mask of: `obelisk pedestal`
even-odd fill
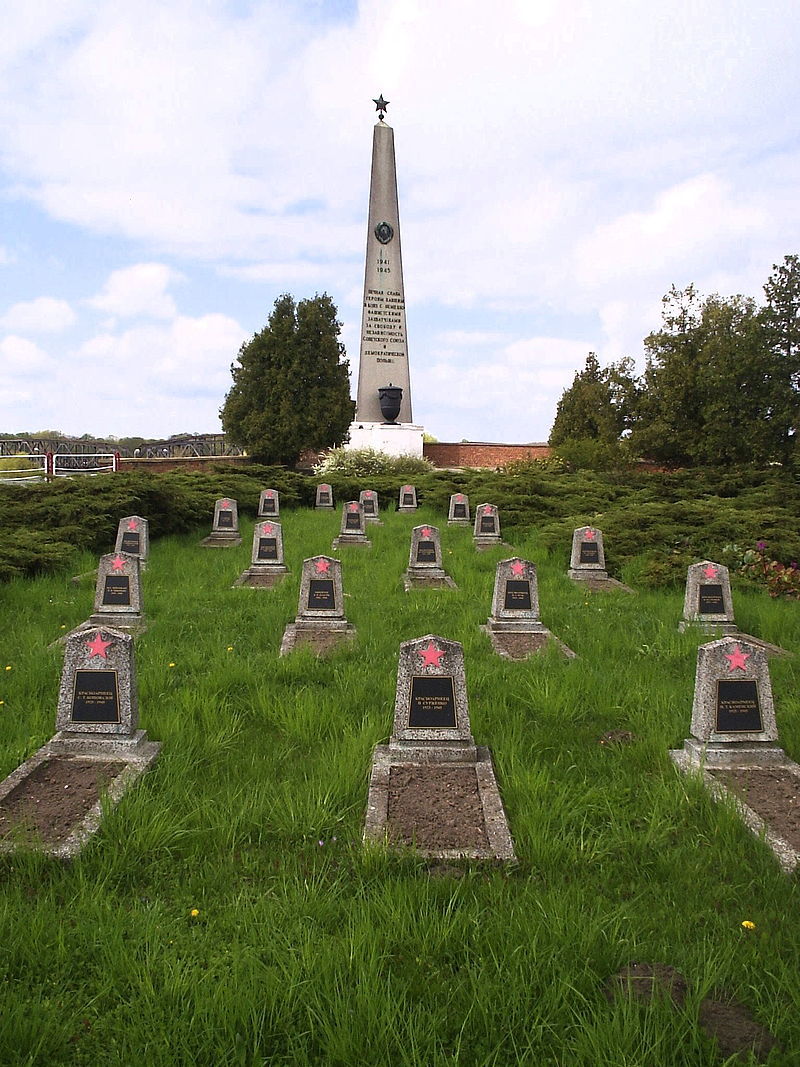
[[[355,420],[350,426],[348,448],[370,448],[393,455],[409,454],[421,456],[423,428],[413,424],[408,353],[393,129],[382,120],[387,103],[382,96],[375,102],[380,115],[374,130],[358,383]],[[390,388],[402,390],[398,414],[382,411],[380,391]]]

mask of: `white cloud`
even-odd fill
[[[142,263],[130,267],[113,271],[99,294],[86,302],[91,306],[115,316],[126,318],[142,316],[159,319],[171,319],[178,313],[173,298],[167,291],[169,285],[181,279],[181,275],[162,263]]]
[[[49,354],[33,342],[25,338],[14,335],[7,335],[0,343],[0,365],[6,375],[23,378],[30,374],[37,374],[52,367],[53,362]],[[46,380],[40,379],[40,385],[47,385]]]
[[[77,319],[68,301],[47,297],[40,297],[30,301],[21,302],[12,306],[0,319],[0,326],[8,330],[26,333],[59,333],[73,325]]]

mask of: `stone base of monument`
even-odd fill
[[[462,519],[447,519],[447,526],[453,526],[472,527],[472,523],[470,519],[466,518]]]
[[[353,625],[344,620],[306,620],[296,619],[294,623],[288,624],[285,629],[280,649],[279,655],[283,656],[300,647],[308,647],[318,655],[323,655],[354,639],[357,631]]]
[[[693,619],[689,620],[683,619],[678,622],[678,628],[679,632],[694,631],[712,636],[720,636],[739,635],[737,624],[723,621],[708,621],[700,619],[695,620]]]
[[[32,849],[60,859],[70,859],[79,852],[100,827],[104,807],[115,806],[130,788],[154,763],[161,749],[161,743],[147,741],[145,731],[140,730],[131,738],[98,741],[96,735],[79,736],[58,734],[0,783],[0,852],[11,852],[18,848]]]
[[[800,863],[800,766],[786,756],[782,749],[775,745],[739,743],[733,753],[731,744],[705,745],[694,739],[686,739],[683,749],[670,751],[670,757],[683,774],[700,774],[713,799],[733,804],[745,824],[753,834],[767,844],[786,873],[793,873]]]
[[[417,506],[407,505],[400,505],[397,510],[401,513],[416,513],[418,509]]]
[[[233,534],[216,532],[203,539],[200,543],[200,547],[213,548],[228,548],[238,546],[242,544],[242,538],[236,533]]]
[[[576,653],[556,637],[542,623],[518,622],[497,620],[490,617],[480,629],[488,634],[494,651],[499,656],[513,660],[522,660],[553,643],[564,656],[571,659],[577,658]]]
[[[484,551],[498,546],[511,547],[506,544],[499,535],[491,535],[487,536],[474,536],[474,544],[477,551]]]
[[[280,584],[289,572],[288,568],[282,565],[272,566],[261,566],[253,565],[240,575],[233,584],[232,588],[242,587],[271,589]]]
[[[570,569],[567,576],[572,580],[578,582],[592,592],[605,592],[620,591],[632,594],[636,591],[616,579],[609,577],[606,571],[593,571],[587,572]]]
[[[513,845],[495,776],[489,748],[457,744],[452,750],[437,745],[378,745],[374,752],[363,841],[410,847],[423,856],[440,859],[515,860]]]
[[[348,450],[361,449],[370,449],[393,456],[409,455],[420,458],[423,454],[423,439],[424,427],[415,424],[355,422],[350,425],[348,442],[343,447]]]
[[[332,543],[332,550],[341,547],[362,547],[371,548],[373,543],[362,534],[350,534],[342,533],[334,539]]]
[[[436,568],[428,568],[423,571],[407,570],[403,576],[403,583],[405,592],[420,588],[440,588],[457,589],[456,583],[444,570]]]

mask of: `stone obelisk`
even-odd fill
[[[393,454],[422,454],[422,427],[413,426],[405,308],[393,129],[383,121],[388,102],[381,95],[375,102],[380,117],[374,128],[358,383],[355,422],[351,425],[349,448],[369,447]],[[403,390],[398,414],[388,417],[381,407],[380,390],[388,388]]]

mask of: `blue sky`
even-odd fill
[[[794,0],[676,0],[666,8],[634,0],[508,0],[492,8],[482,0],[379,0],[293,3],[197,0],[31,0],[3,5],[0,47],[0,430],[157,436],[219,430],[218,410],[231,381],[229,368],[241,344],[265,324],[277,295],[328,293],[337,304],[352,375],[357,372],[374,96],[384,93],[396,139],[414,419],[441,440],[546,440],[560,395],[592,349],[603,363],[632,355],[641,366],[643,336],[659,326],[661,298],[672,284],[760,298],[772,265],[800,248],[800,10]]]

